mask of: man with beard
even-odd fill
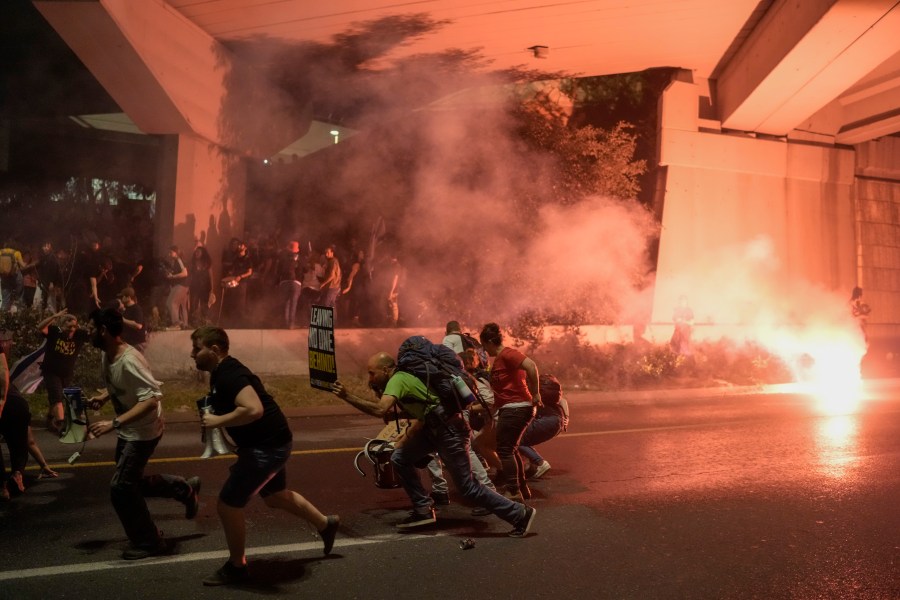
[[[323,273],[320,279],[320,295],[318,301],[319,306],[334,307],[337,298],[341,290],[341,269],[340,264],[335,254],[335,245],[328,245],[325,250],[323,269]]]
[[[198,476],[188,480],[176,475],[144,475],[144,470],[162,436],[164,429],[159,382],[155,380],[143,355],[122,340],[123,317],[116,309],[109,309],[92,311],[88,328],[93,346],[102,350],[101,367],[106,390],[89,401],[94,411],[111,398],[116,415],[114,419],[93,422],[89,432],[98,437],[114,431],[118,437],[115,454],[116,468],[110,484],[111,501],[131,543],[121,557],[126,560],[135,560],[170,553],[174,543],[163,538],[150,515],[145,498],[150,497],[173,498],[186,506],[185,517],[193,520],[199,509],[198,494],[201,482]]]
[[[229,355],[229,339],[224,329],[205,325],[192,332],[192,356],[199,371],[210,372],[210,394],[205,398],[213,412],[200,414],[203,426],[209,428],[224,427],[237,446],[237,461],[231,466],[229,475],[219,495],[217,509],[225,534],[230,558],[222,567],[202,581],[205,586],[233,585],[245,581],[249,576],[245,553],[246,535],[245,508],[252,497],[258,493],[268,507],[280,509],[305,520],[316,528],[323,542],[325,555],[330,554],[339,525],[339,517],[335,515],[326,516],[301,494],[287,488],[286,464],[291,454],[293,436],[283,412],[257,376],[239,361]]]
[[[424,382],[411,373],[399,370],[393,357],[384,351],[371,356],[367,366],[369,386],[376,394],[377,400],[367,399],[350,394],[340,381],[334,382],[332,389],[333,393],[362,412],[388,420],[396,403],[400,405],[403,414],[418,421],[394,451],[390,461],[414,507],[407,518],[396,524],[397,528],[406,529],[432,524],[436,521],[433,498],[426,494],[415,467],[427,464],[430,455],[436,452],[460,493],[468,500],[488,513],[494,514],[514,527],[506,535],[518,538],[527,536],[536,515],[535,509],[501,495],[482,484],[473,475],[472,464],[469,452],[471,431],[462,412],[450,413]]]

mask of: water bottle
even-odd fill
[[[469,387],[461,376],[457,375],[453,375],[451,380],[463,406],[466,406],[477,400]]]

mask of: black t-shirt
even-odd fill
[[[51,283],[57,286],[62,285],[62,279],[59,266],[56,255],[51,252],[50,254],[41,254],[37,267],[37,274],[39,282],[45,286]]]
[[[123,325],[122,336],[123,341],[133,346],[146,343],[146,325],[144,321],[142,308],[137,304],[132,305],[124,308],[123,318],[134,321],[142,325],[143,329],[135,329],[127,325]]]
[[[235,399],[239,392],[248,385],[254,388],[262,403],[264,412],[262,417],[249,424],[225,428],[238,447],[265,448],[276,448],[292,442],[292,434],[285,416],[271,395],[267,393],[260,379],[235,358],[229,356],[223,360],[211,374],[209,402],[217,416],[227,414],[236,409]]]
[[[242,256],[240,255],[235,256],[228,271],[224,272],[227,276],[240,276],[244,274],[253,267],[253,263],[252,258],[247,254]]]
[[[288,251],[284,251],[279,257],[277,265],[277,275],[278,281],[300,281],[302,278],[302,269],[304,261],[299,253],[295,253]]]
[[[85,329],[77,329],[70,340],[58,326],[50,325],[48,330],[45,353],[41,367],[42,372],[48,372],[63,378],[71,376],[74,372],[76,358],[82,346],[90,336]]]

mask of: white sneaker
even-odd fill
[[[540,479],[546,472],[550,470],[551,466],[549,462],[545,460],[544,462],[537,466],[534,473],[531,478],[534,479]]]

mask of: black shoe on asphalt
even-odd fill
[[[186,507],[185,514],[185,519],[194,519],[198,513],[199,509],[199,494],[201,487],[201,480],[197,475],[186,480],[191,489],[190,495],[183,501]]]
[[[214,573],[203,580],[203,586],[237,585],[247,580],[249,575],[248,570],[246,566],[240,567],[236,567],[228,560],[223,566]]]
[[[515,526],[508,534],[509,537],[514,537],[521,538],[527,535],[533,523],[536,513],[536,509],[526,506],[525,513],[521,519],[517,522]]]
[[[401,528],[412,528],[431,524],[436,522],[435,512],[432,508],[428,513],[419,513],[412,511],[407,518],[396,524],[396,527]]]
[[[139,546],[131,545],[123,552],[122,557],[125,560],[139,560],[151,557],[168,555],[172,553],[174,548],[174,542],[164,538],[160,538],[155,546]]]
[[[450,501],[449,494],[445,492],[431,492],[430,496],[434,502],[434,505],[439,506],[445,506],[450,505]]]
[[[334,545],[335,537],[339,527],[340,519],[338,515],[329,515],[327,518],[327,526],[319,533],[324,545],[323,552],[326,556],[330,554]]]

